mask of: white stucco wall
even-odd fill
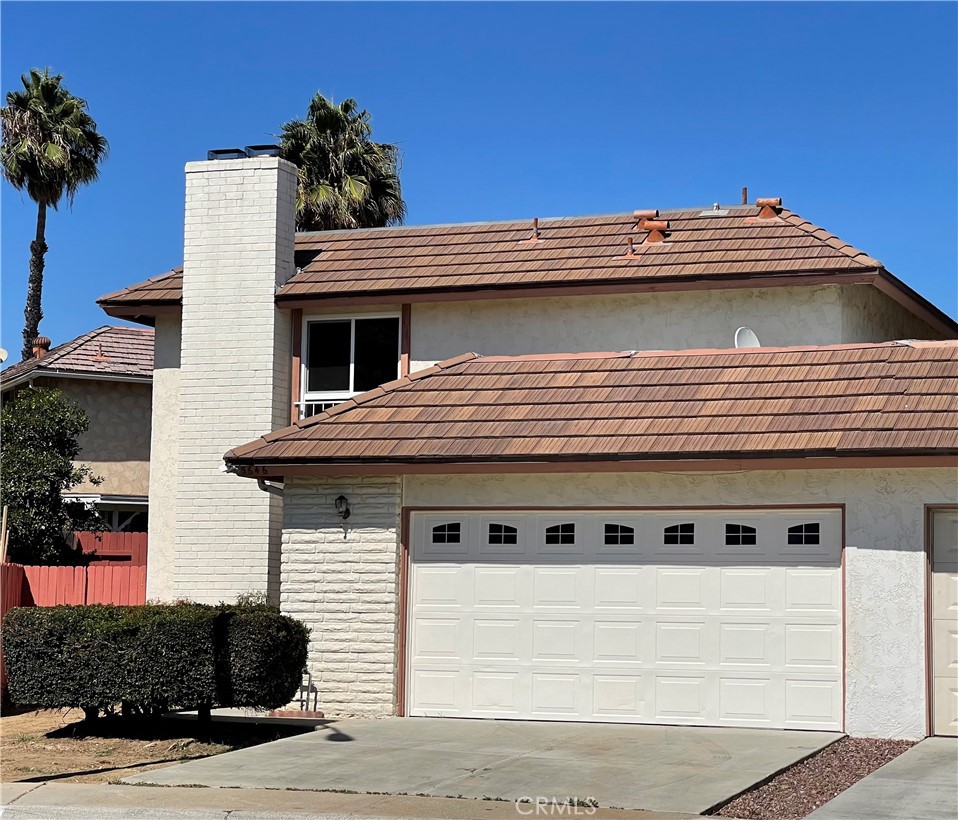
[[[943,336],[920,319],[907,311],[899,304],[876,288],[866,285],[848,285],[839,287],[842,319],[841,325],[842,343],[877,342],[906,339],[939,339]]]
[[[752,328],[766,347],[805,344],[833,344],[842,342],[840,294],[836,287],[819,287],[789,287],[589,296],[550,297],[413,304],[411,319],[411,369],[416,370],[469,351],[487,355],[516,355],[541,353],[734,347],[734,330],[743,325]]]
[[[157,316],[155,325],[151,447],[151,466],[149,476],[149,545],[147,561],[147,599],[169,600],[173,598],[173,571],[176,506],[178,437],[178,413],[180,366],[181,320],[179,315]]]
[[[647,506],[846,504],[846,732],[859,736],[918,738],[926,734],[924,505],[958,502],[958,470],[918,468],[885,470],[799,470],[715,473],[635,473],[484,476],[408,476],[401,480],[403,504],[411,506]],[[287,484],[287,509],[283,563],[283,606],[292,614],[306,618],[314,630],[309,661],[319,680],[320,700],[331,714],[391,715],[396,666],[383,646],[387,637],[394,647],[398,624],[376,620],[395,610],[399,580],[392,568],[398,551],[398,479],[366,479],[359,481],[298,479]],[[346,540],[332,510],[332,501],[341,491],[355,502]],[[354,632],[345,640],[343,630],[379,622],[383,631],[372,638]],[[372,562],[383,570],[367,577],[360,570]],[[376,500],[367,506],[360,498],[365,491]]]

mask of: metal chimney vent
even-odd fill
[[[228,148],[224,149],[217,149],[209,150],[207,156],[207,160],[222,160],[246,158],[247,155],[244,149],[238,148]]]
[[[276,157],[280,156],[280,146],[272,144],[265,145],[254,145],[246,146],[245,151],[247,157]]]

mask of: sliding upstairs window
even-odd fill
[[[400,319],[398,315],[376,316],[334,317],[306,321],[302,362],[300,416],[305,417],[322,411],[353,396],[398,378],[400,371]]]

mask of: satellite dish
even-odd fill
[[[761,344],[756,334],[749,328],[744,326],[738,328],[735,333],[734,342],[736,348],[759,348]]]
[[[1,363],[5,362],[8,357],[8,353],[5,349],[1,348],[0,349],[0,363]]]

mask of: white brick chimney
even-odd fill
[[[294,165],[276,157],[260,157],[187,163],[181,359],[180,369],[175,540],[172,595],[204,602],[231,600],[245,591],[267,592],[273,601],[278,601],[282,498],[259,490],[255,481],[222,472],[222,455],[231,448],[289,423],[290,401],[290,315],[275,309],[274,292],[294,274],[294,226],[297,173]]]

